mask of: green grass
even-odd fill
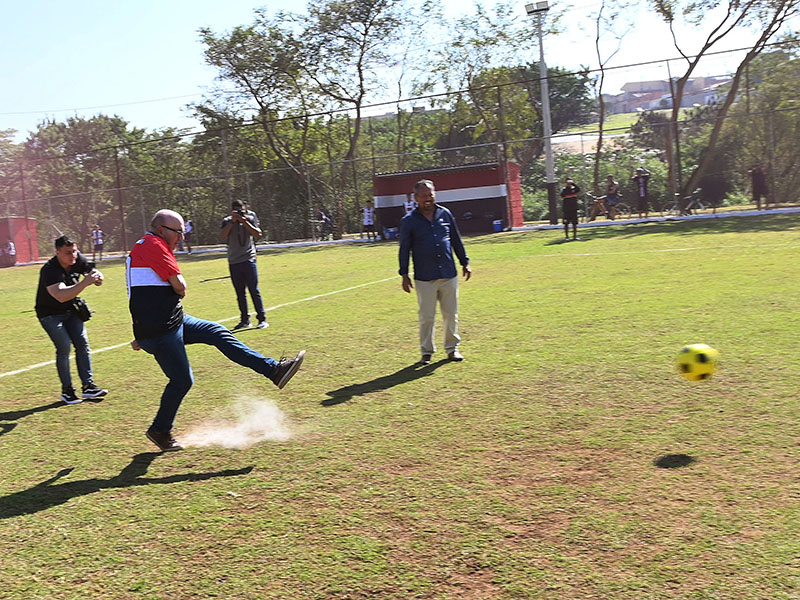
[[[621,133],[623,134],[628,133],[630,128],[639,120],[640,112],[631,112],[629,113],[623,113],[607,114],[604,123],[604,131],[613,134]],[[567,133],[596,133],[599,126],[598,122],[592,123],[569,129]],[[691,109],[681,108],[678,118],[683,119],[686,112]],[[669,117],[671,110],[658,110],[654,111]]]
[[[630,128],[638,121],[639,113],[634,112],[630,113],[619,113],[606,115],[604,122],[604,131],[612,133],[627,133]],[[569,133],[596,133],[598,129],[599,123],[596,122],[569,129]]]
[[[206,347],[189,347],[196,382],[179,411],[176,436],[210,420],[231,418],[231,405],[241,396],[275,401],[295,432],[287,442],[267,441],[242,449],[197,447],[159,456],[143,434],[155,411],[164,379],[151,356],[122,347],[93,355],[96,380],[113,390],[105,401],[64,407],[55,402],[59,389],[54,364],[0,379],[0,514],[1,598],[474,599],[788,599],[800,596],[800,482],[796,474],[800,455],[798,269],[800,222],[794,215],[599,228],[582,232],[583,242],[560,244],[561,232],[512,233],[466,239],[475,275],[460,287],[463,362],[409,368],[418,357],[415,298],[401,292],[393,243],[264,252],[258,257],[262,291],[268,306],[297,302],[269,312],[270,329],[242,332],[242,339],[269,355],[309,350],[303,369],[282,392]],[[2,373],[52,359],[53,348],[31,311],[39,267],[0,270]],[[186,312],[202,318],[225,319],[237,315],[229,280],[225,260],[219,255],[180,259],[189,285]],[[103,265],[107,283],[84,294],[96,314],[87,326],[95,349],[127,342],[131,337],[122,263]],[[721,351],[721,369],[710,382],[690,383],[674,374],[674,357],[684,343],[705,342]],[[658,468],[653,462],[668,455],[688,455],[694,462],[679,469]],[[361,284],[369,285],[304,301],[299,300]]]

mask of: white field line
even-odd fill
[[[704,250],[735,249],[769,247],[792,247],[794,244],[761,244],[757,245],[741,245],[661,249],[621,252],[571,253],[549,254],[532,255],[528,258],[595,256],[602,256],[659,253]],[[265,311],[271,311],[284,307],[324,297],[357,289],[363,287],[396,279],[397,276],[386,278],[365,283],[277,305],[265,309]],[[0,373],[0,378],[26,372],[55,363],[55,360],[50,360],[13,371]],[[91,355],[128,346],[129,342],[123,343],[91,351]],[[229,317],[216,322],[226,322],[240,317]],[[74,355],[71,355],[70,359],[74,359]]]
[[[325,297],[392,280],[396,280],[398,276],[391,277],[373,281],[346,288],[312,296],[266,308],[265,311],[272,311],[284,307]],[[51,360],[32,365],[12,371],[0,373],[0,378],[30,371],[42,367],[55,364],[55,360]],[[129,346],[129,342],[118,344],[91,351],[90,354],[96,354],[107,351]],[[240,317],[231,317],[216,321],[219,322],[231,321]],[[74,355],[71,355],[69,359],[74,360]]]

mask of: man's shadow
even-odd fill
[[[16,421],[30,415],[48,410],[68,406],[63,401],[56,401],[48,404],[32,408],[5,412],[0,412],[0,421]],[[0,423],[0,435],[7,433],[15,427],[17,423]],[[102,397],[95,399],[84,399],[83,402],[89,402],[98,403],[102,401]]]
[[[155,458],[162,454],[155,452],[136,454],[130,463],[116,476],[106,479],[87,479],[53,485],[57,480],[70,474],[75,469],[71,467],[62,470],[52,477],[26,490],[0,497],[0,520],[35,513],[65,503],[73,498],[90,494],[104,489],[119,488],[157,484],[167,484],[185,481],[201,481],[219,477],[224,477],[248,474],[254,469],[252,465],[244,468],[202,473],[188,473],[156,478],[144,478],[148,468]]]
[[[437,369],[450,361],[446,358],[426,365],[417,363],[404,367],[394,373],[387,375],[362,383],[349,385],[326,393],[329,397],[319,403],[324,406],[332,406],[346,402],[354,397],[384,390],[400,384],[431,375]]]

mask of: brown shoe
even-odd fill
[[[173,437],[170,432],[160,432],[156,431],[151,428],[146,433],[147,438],[157,446],[164,452],[183,450],[183,447]]]
[[[456,350],[448,354],[448,358],[449,360],[459,362],[464,360],[464,356],[459,352]]]
[[[296,373],[304,360],[305,350],[301,350],[294,358],[288,359],[283,357],[279,360],[274,372],[269,378],[281,390]]]
[[[419,360],[419,364],[425,365],[430,364],[432,359],[432,355],[428,354],[423,354],[420,361]]]

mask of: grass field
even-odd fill
[[[606,115],[604,123],[604,131],[614,133],[628,133],[628,129],[638,121],[640,113],[632,112],[630,113],[621,113]],[[569,129],[569,133],[594,133],[598,130],[599,122],[595,122]]]
[[[305,366],[284,390],[229,362],[210,347],[189,347],[196,380],[179,413],[175,433],[179,439],[210,423],[235,423],[237,405],[280,408],[291,436],[238,448],[196,446],[161,456],[144,436],[165,380],[151,356],[122,347],[94,354],[95,378],[112,391],[104,401],[65,406],[55,401],[60,389],[53,364],[0,378],[0,598],[243,599],[787,599],[800,597],[800,411],[798,404],[800,357],[800,219],[791,215],[597,228],[581,232],[583,242],[561,243],[561,232],[507,233],[466,239],[475,275],[461,287],[462,364],[438,360],[419,368],[415,298],[401,292],[394,243],[268,251],[258,257],[266,305],[271,328],[240,333],[243,340],[270,356],[308,349]],[[53,348],[31,311],[39,267],[0,270],[1,374],[53,359]],[[180,259],[188,283],[187,312],[202,318],[228,319],[237,313],[224,257],[207,255]],[[88,326],[93,349],[112,347],[131,339],[122,262],[105,264],[106,285],[83,294],[96,313]],[[684,343],[705,342],[721,351],[721,369],[710,382],[690,383],[674,374],[674,357]]]

